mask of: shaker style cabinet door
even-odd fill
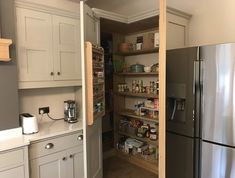
[[[85,36],[85,41],[88,41],[94,44],[100,44],[100,22],[98,18],[96,17],[95,17],[94,13],[90,7],[86,5],[84,5],[84,14]]]
[[[12,168],[4,171],[0,171],[0,177],[3,178],[25,178],[24,166],[19,166],[21,167]]]
[[[31,160],[31,177],[34,178],[84,178],[84,172],[83,153],[82,146],[71,148],[70,149],[52,154]]]
[[[67,173],[67,169],[66,171],[67,166],[66,166],[68,159],[65,155],[66,155],[66,152],[60,152],[56,153],[46,156],[31,160],[31,164],[30,162],[31,168],[31,178],[68,178]]]
[[[166,45],[167,49],[183,48],[183,47],[187,46],[188,42],[188,33],[189,19],[192,17],[188,14],[181,17],[180,15],[173,14],[169,12],[167,14],[167,38]]]
[[[80,47],[80,25],[79,19],[76,19],[58,16],[53,15],[53,25],[54,57],[54,70],[55,74],[54,76],[54,80],[76,80],[81,79],[81,68]]]
[[[67,169],[69,173],[69,175],[67,175],[67,178],[84,178],[84,170],[83,153],[83,147],[81,146],[77,147],[75,147],[68,150],[67,149],[67,154],[68,160]]]
[[[18,61],[19,77],[19,81],[48,81],[53,80],[53,71],[52,34],[52,18],[50,14],[39,12],[21,8],[16,8],[17,28],[17,49]]]

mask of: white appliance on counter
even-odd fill
[[[28,113],[22,113],[24,114],[20,114],[21,124],[23,130],[23,134],[33,134],[38,132],[39,131],[38,126],[38,124],[36,116],[34,116]]]

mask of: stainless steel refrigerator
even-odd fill
[[[167,51],[167,146],[166,164],[167,170],[167,178],[235,178],[235,44],[222,44],[215,45],[171,50]]]

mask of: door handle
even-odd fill
[[[52,143],[48,143],[45,147],[45,149],[52,149],[54,146],[54,144]]]
[[[174,103],[174,105],[172,113],[170,119],[172,122],[174,119],[177,105],[177,100],[175,98]]]
[[[83,139],[83,135],[79,135],[77,139],[80,141],[84,140]]]

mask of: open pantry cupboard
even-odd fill
[[[164,99],[165,88],[164,79],[165,71],[159,74],[159,59],[164,61],[164,53],[159,53],[159,39],[157,41],[157,35],[159,38],[159,28],[166,33],[171,34],[167,40],[167,49],[185,46],[187,42],[188,23],[190,16],[180,11],[171,8],[165,9],[163,4],[162,12],[163,16],[167,11],[167,20],[165,21],[166,16],[159,20],[159,15],[160,11],[156,10],[146,16],[142,16],[128,23],[122,20],[114,13],[98,9],[93,9],[96,18],[99,19],[100,37],[96,38],[98,43],[100,38],[100,44],[104,49],[105,79],[105,104],[106,108],[105,115],[102,120],[103,153],[103,157],[116,156],[145,169],[159,176],[165,173],[159,174],[159,149],[164,150],[165,146],[164,139],[160,138],[161,142],[159,142],[159,130],[165,132],[163,123],[161,130],[159,127],[159,120],[164,121],[165,108],[161,107],[163,113],[159,119],[159,80],[161,77],[163,90],[161,94],[162,100]],[[162,21],[162,25],[167,25],[167,29],[159,26],[159,21]],[[150,68],[150,71],[145,72],[143,66]],[[88,0],[88,5],[95,8],[96,7],[91,5]],[[165,40],[163,34],[160,39]],[[161,159],[166,159],[163,155]],[[166,49],[162,48],[163,52]],[[90,29],[95,29],[95,25],[94,27]],[[164,69],[164,64],[162,70]]]

